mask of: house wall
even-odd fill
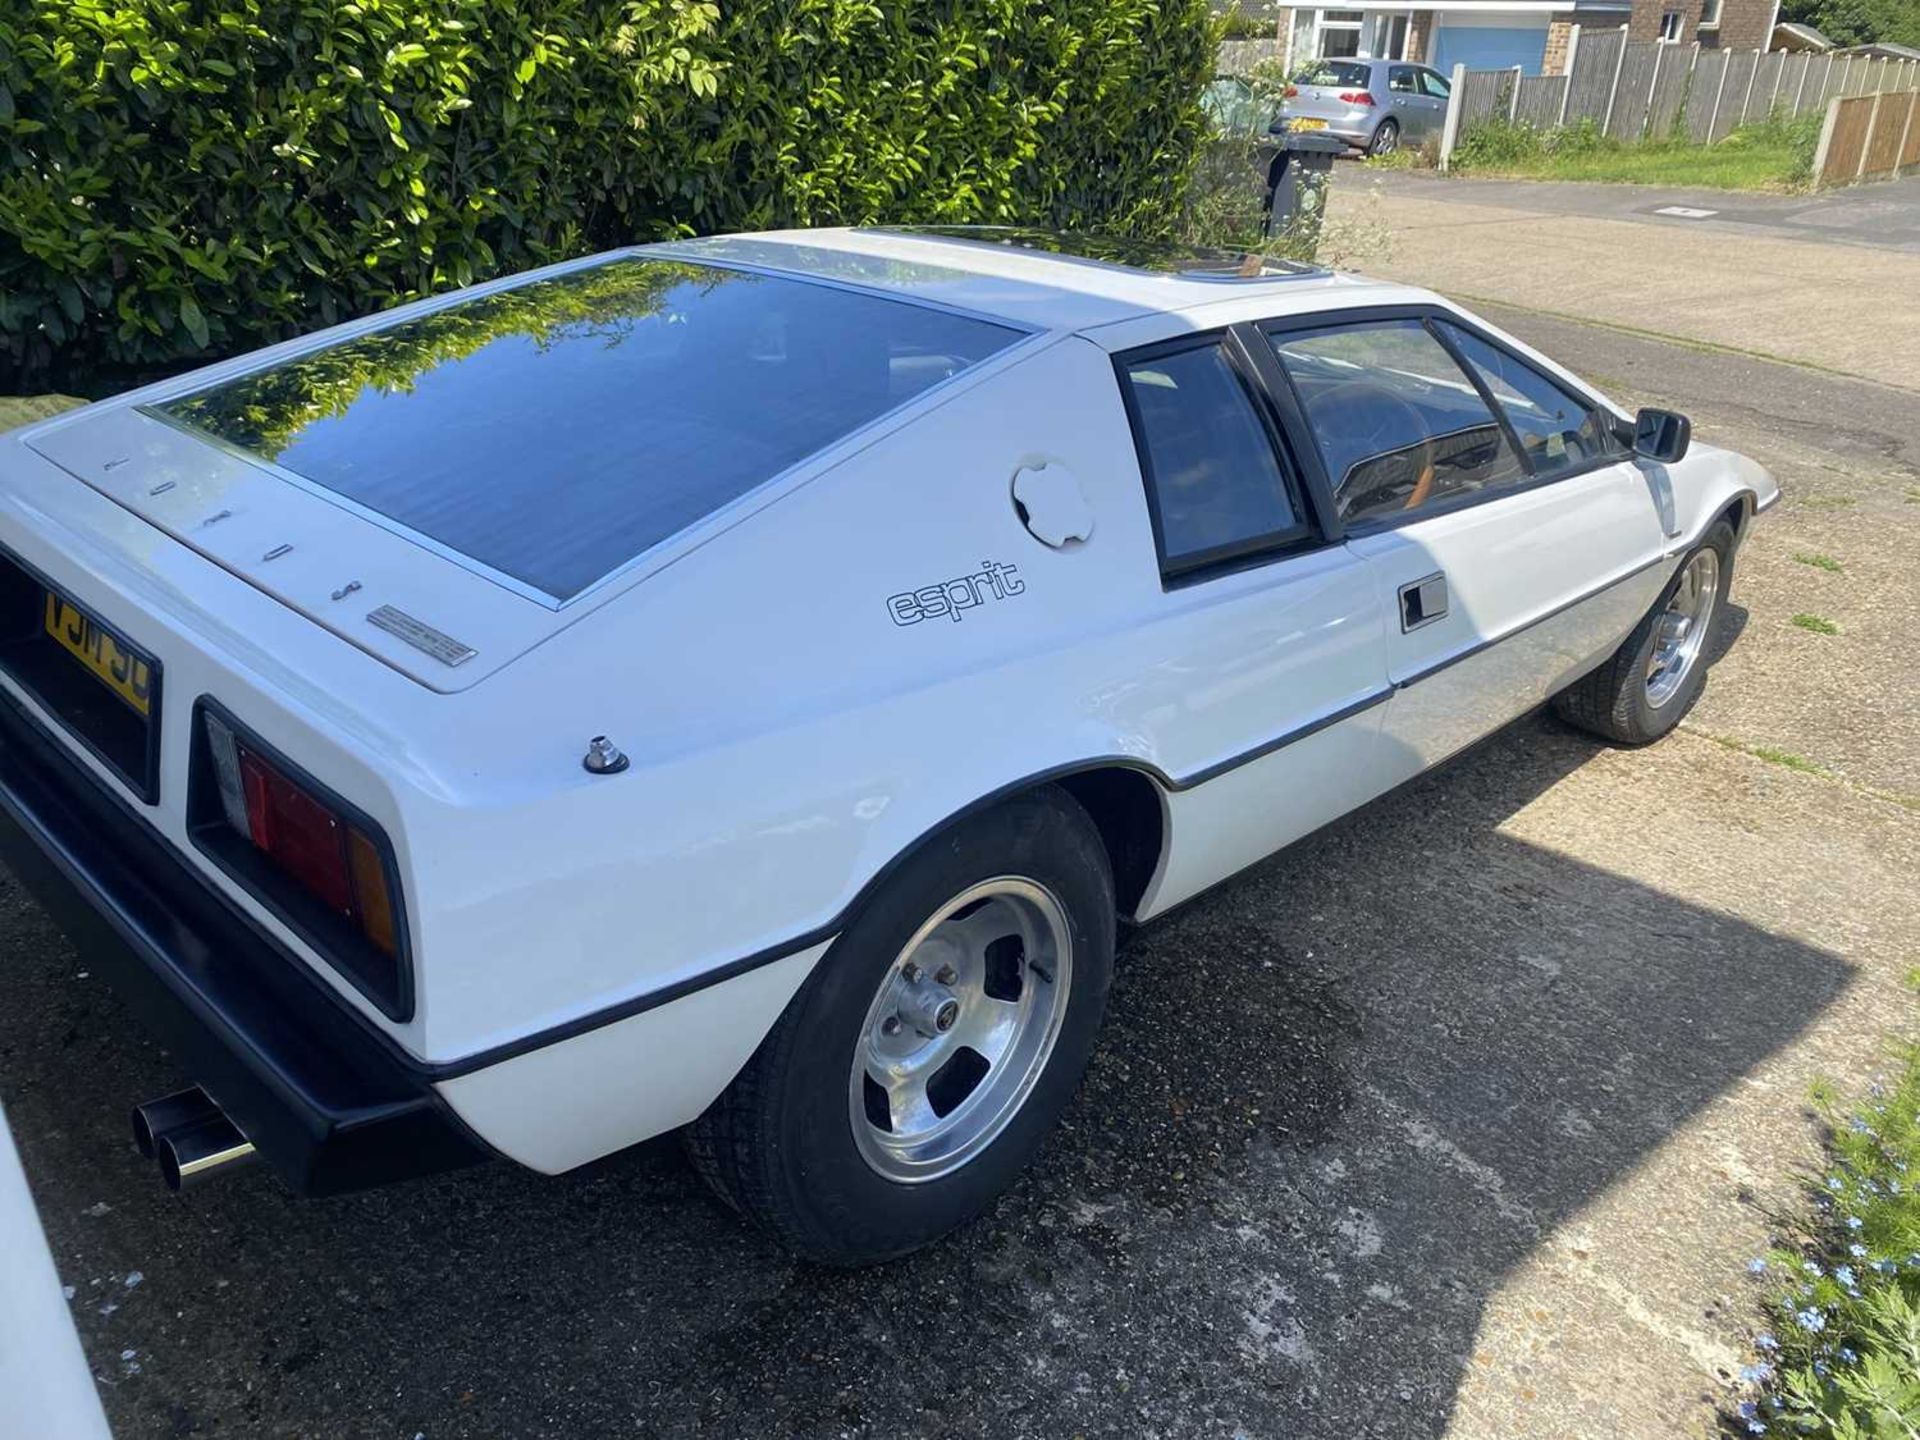
[[[1557,75],[1566,73],[1574,23],[1571,16],[1556,16],[1549,22],[1542,71],[1546,75]]]
[[[1717,45],[1732,50],[1764,49],[1770,46],[1778,0],[1722,0],[1721,16],[1717,34]],[[1705,31],[1699,36],[1704,46],[1714,43],[1715,31]]]
[[[1409,29],[1407,59],[1417,63],[1427,63],[1431,48],[1431,41],[1434,24],[1434,13],[1429,10],[1419,10],[1412,13]]]
[[[1669,10],[1681,10],[1683,18],[1679,39],[1683,43],[1698,40],[1702,47],[1735,50],[1766,49],[1770,42],[1777,0],[1722,0],[1718,27],[1703,30],[1699,28],[1703,0],[1634,0],[1629,23],[1629,38],[1633,40],[1652,40],[1659,37],[1662,15]]]

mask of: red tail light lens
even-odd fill
[[[347,922],[387,957],[397,956],[393,899],[380,849],[366,833],[246,744],[217,714],[202,711],[205,734],[222,811],[229,826],[314,899]]]
[[[1370,108],[1376,103],[1370,92],[1361,91],[1357,92],[1342,92],[1338,97],[1342,102],[1352,105]]]
[[[1297,86],[1288,83],[1283,92],[1283,98],[1296,98],[1299,92]]]

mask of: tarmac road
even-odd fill
[[[1803,1099],[1815,1073],[1860,1086],[1885,1061],[1879,1035],[1914,1018],[1902,975],[1920,947],[1920,739],[1911,703],[1920,572],[1920,410],[1911,393],[1529,314],[1488,313],[1628,399],[1659,397],[1693,413],[1701,437],[1745,448],[1776,468],[1789,492],[1742,553],[1720,661],[1687,730],[1644,752],[1611,751],[1538,715],[1129,939],[1100,1052],[1058,1142],[989,1216],[933,1251],[878,1271],[830,1274],[794,1265],[710,1201],[669,1142],[552,1180],[496,1166],[356,1197],[299,1202],[260,1169],[184,1197],[168,1196],[124,1135],[128,1103],[172,1089],[180,1077],[17,887],[0,877],[0,1085],[110,1417],[119,1436],[1223,1436],[1668,1436],[1705,1433],[1752,1321],[1742,1268],[1817,1142]],[[1786,623],[1798,611],[1834,618],[1842,634],[1817,637]],[[1818,775],[1757,758],[1759,748],[1805,757]],[[1837,576],[1791,558],[1815,550],[1842,562]]]

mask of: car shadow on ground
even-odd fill
[[[1553,1229],[1646,1159],[1665,1137],[1799,1034],[1849,983],[1844,960],[1506,833],[1501,825],[1595,755],[1595,744],[1538,715],[1126,939],[1101,1048],[1060,1137],[983,1220],[927,1252],[876,1270],[838,1274],[795,1264],[712,1201],[666,1142],[554,1179],[497,1165],[359,1196],[301,1202],[259,1169],[187,1196],[167,1196],[123,1136],[127,1102],[170,1089],[176,1078],[124,1009],[78,968],[45,919],[8,884],[0,921],[17,938],[0,1041],[3,1089],[117,1434],[462,1435],[1439,1435],[1445,1428],[1489,1298]]]

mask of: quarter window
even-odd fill
[[[1418,319],[1275,333],[1269,337],[1298,394],[1334,490],[1338,514],[1349,523],[1396,516],[1523,480],[1527,471],[1479,391],[1441,343]]]
[[[1618,452],[1611,430],[1585,401],[1577,398],[1546,376],[1468,331],[1441,321],[1440,326],[1492,394],[1503,411],[1536,474],[1551,475]]]
[[[1125,364],[1129,406],[1135,419],[1165,571],[1175,573],[1302,537],[1305,527],[1272,438],[1248,388],[1221,344],[1211,343]]]

